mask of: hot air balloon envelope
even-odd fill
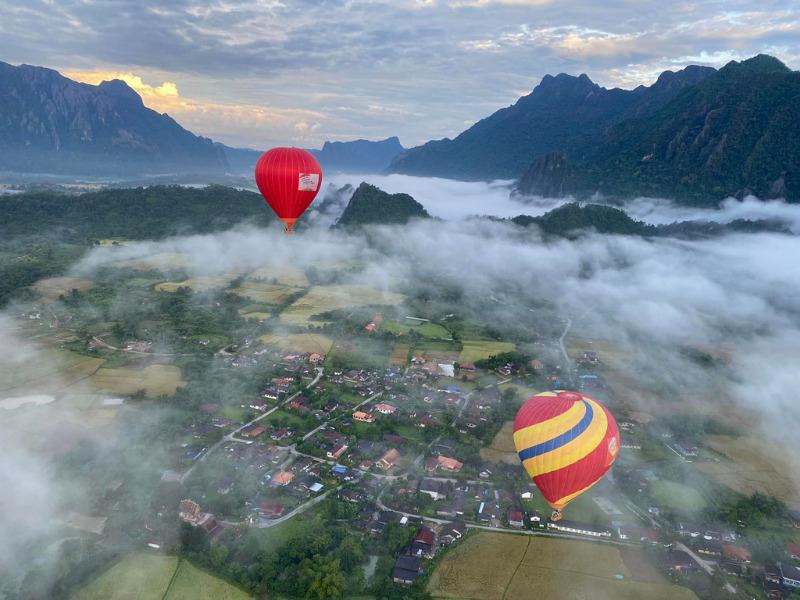
[[[560,518],[560,509],[600,480],[613,464],[620,447],[619,432],[615,419],[604,405],[588,396],[572,391],[557,391],[537,394],[528,399],[517,413],[514,424],[514,443],[523,466],[550,505],[556,510],[555,516]]]
[[[286,226],[285,231],[291,233],[298,218],[304,213],[319,191],[322,181],[322,169],[313,155],[303,149],[281,147],[270,149],[261,156],[255,168],[255,180],[260,191],[269,205]]]

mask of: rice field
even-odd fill
[[[73,600],[161,600],[178,566],[178,558],[176,557],[145,553],[135,553],[125,557],[73,596]]]
[[[259,339],[266,344],[276,346],[288,351],[304,353],[307,352],[316,352],[324,355],[328,354],[333,343],[332,339],[322,334],[306,333],[300,334],[292,334],[278,335],[270,334],[262,336]]]
[[[506,352],[510,352],[514,351],[516,347],[514,343],[489,340],[464,340],[462,350],[458,358],[459,362],[473,362]]]
[[[513,441],[513,421],[507,421],[497,433],[488,447],[481,448],[480,454],[483,459],[493,462],[503,462],[509,464],[518,465],[519,461]]]
[[[588,600],[592,598],[611,598],[627,600],[696,600],[695,594],[686,588],[672,584],[663,579],[654,581],[651,573],[648,581],[637,580],[618,549],[612,545],[580,541],[483,532],[468,537],[443,559],[429,580],[428,591],[436,598],[450,598],[462,600],[492,600],[536,598]]]
[[[128,555],[118,562],[73,596],[73,600],[245,600],[251,597],[248,594],[236,587],[197,568],[185,560],[180,560],[176,557],[141,552]]]
[[[246,600],[252,597],[236,587],[199,569],[187,561],[183,559],[163,600]]]
[[[712,476],[719,482],[738,492],[748,495],[757,492],[769,494],[789,504],[800,504],[800,490],[787,474],[791,472],[790,467],[780,452],[770,452],[771,448],[764,446],[762,442],[752,437],[736,437],[724,435],[707,436],[706,442],[712,449],[728,458],[717,462],[695,462],[696,469]]]
[[[294,302],[281,313],[280,319],[283,323],[298,325],[307,325],[309,320],[317,314],[353,306],[374,305],[394,305],[402,303],[406,297],[400,294],[378,290],[364,286],[349,285],[312,286],[305,295]]]
[[[271,266],[260,268],[252,272],[247,276],[246,281],[250,282],[265,281],[273,281],[288,286],[304,288],[310,285],[309,280],[302,269],[289,266]]]
[[[45,302],[53,302],[57,301],[60,295],[67,295],[74,289],[81,291],[86,290],[94,286],[94,282],[90,279],[73,277],[53,277],[40,280],[33,285],[34,289],[41,295]]]
[[[20,362],[16,364],[13,360],[3,364],[4,368],[0,372],[0,397],[4,398],[18,396],[22,390],[24,395],[39,394],[51,394],[62,391],[75,385],[88,378],[104,364],[105,360],[101,358],[90,357],[67,351],[47,350],[41,355],[47,359],[36,363],[28,363],[22,353]]]
[[[391,366],[405,367],[408,361],[408,355],[410,348],[410,344],[398,343],[393,347],[389,362]]]
[[[236,276],[236,274],[227,274],[220,276],[205,276],[192,278],[177,282],[165,282],[155,285],[156,291],[170,292],[174,292],[182,287],[189,288],[196,292],[203,292],[222,289],[226,288],[229,284]]]
[[[176,389],[185,385],[179,368],[173,365],[163,365],[157,364],[141,368],[122,367],[118,368],[101,368],[89,378],[89,383],[99,391],[121,394],[133,394],[143,389],[148,396],[173,395]]]
[[[660,505],[669,507],[677,512],[684,514],[694,514],[699,512],[706,507],[707,502],[703,495],[693,487],[676,482],[662,479],[652,482],[650,487],[652,495]]]
[[[242,285],[231,290],[234,294],[262,303],[270,305],[278,305],[283,304],[295,293],[302,291],[302,288],[289,286],[281,284],[274,284],[261,282],[245,281]]]
[[[412,330],[427,338],[434,339],[450,340],[452,337],[449,331],[441,325],[434,323],[423,323],[416,325],[398,321],[386,321],[381,324],[380,329],[397,335],[403,335],[408,334]]]

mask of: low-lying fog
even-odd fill
[[[510,194],[514,181],[474,182],[464,182],[438,178],[427,178],[396,174],[388,175],[369,175],[335,174],[326,180],[337,188],[349,184],[355,188],[363,180],[389,193],[408,193],[424,206],[431,215],[447,220],[458,220],[477,215],[488,215],[503,218],[511,218],[523,214],[538,216],[573,200],[536,197],[521,197]],[[678,221],[702,220],[725,224],[738,219],[761,220],[773,219],[785,222],[795,233],[800,233],[800,204],[789,204],[780,200],[762,201],[750,195],[742,201],[730,198],[721,203],[719,208],[693,208],[664,199],[654,198],[637,198],[624,203],[620,206],[634,219],[653,225],[668,224]]]
[[[630,351],[629,373],[659,393],[659,402],[680,399],[696,404],[717,393],[712,410],[725,406],[751,416],[753,428],[769,446],[795,445],[800,424],[800,405],[794,400],[800,383],[800,237],[773,233],[739,234],[708,240],[685,241],[588,234],[576,240],[542,241],[535,228],[523,229],[508,223],[466,219],[476,213],[507,217],[523,214],[541,214],[566,201],[549,199],[511,200],[507,182],[468,183],[394,175],[358,177],[336,175],[329,180],[337,186],[366,180],[389,192],[408,192],[444,222],[418,221],[405,226],[377,226],[352,234],[317,225],[286,237],[278,224],[268,229],[242,227],[212,235],[192,235],[93,250],[71,271],[74,276],[91,276],[97,268],[119,261],[180,252],[191,275],[208,275],[273,266],[305,268],[323,265],[356,265],[344,280],[412,295],[419,289],[452,289],[462,305],[492,321],[497,330],[519,334],[539,324],[556,331],[572,320],[573,332],[613,341]],[[19,525],[30,506],[40,507],[39,497],[53,501],[48,469],[38,457],[18,452],[0,457],[0,559],[13,557],[19,545],[28,541]],[[800,227],[800,207],[777,202],[727,200],[719,210],[689,209],[667,201],[639,198],[625,205],[632,217],[654,223],[701,218],[725,223],[737,218],[779,218]],[[688,346],[723,346],[732,356],[727,366],[711,373],[685,357]],[[5,351],[0,354],[0,372],[17,368],[19,357]],[[0,446],[13,439],[0,418]],[[800,486],[800,462],[792,455],[794,482]],[[14,398],[35,397],[38,390],[16,389]],[[2,338],[4,348],[21,347],[12,334]],[[34,347],[25,345],[26,360],[36,360]],[[49,410],[56,402],[29,410]]]

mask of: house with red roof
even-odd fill
[[[509,509],[507,512],[507,519],[510,527],[520,528],[524,527],[524,514],[521,510]]]

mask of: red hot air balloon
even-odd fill
[[[514,424],[514,443],[524,467],[551,507],[555,509],[552,519],[557,521],[561,516],[561,510],[572,500],[596,484],[611,467],[619,451],[620,445],[619,431],[615,419],[606,407],[592,397],[573,391],[542,392],[529,398],[517,413]]]
[[[313,155],[303,149],[284,147],[278,147],[265,152],[260,158],[255,169],[255,180],[260,191],[269,205],[284,223],[286,233],[293,233],[295,223],[313,201],[322,183],[322,169]]]

